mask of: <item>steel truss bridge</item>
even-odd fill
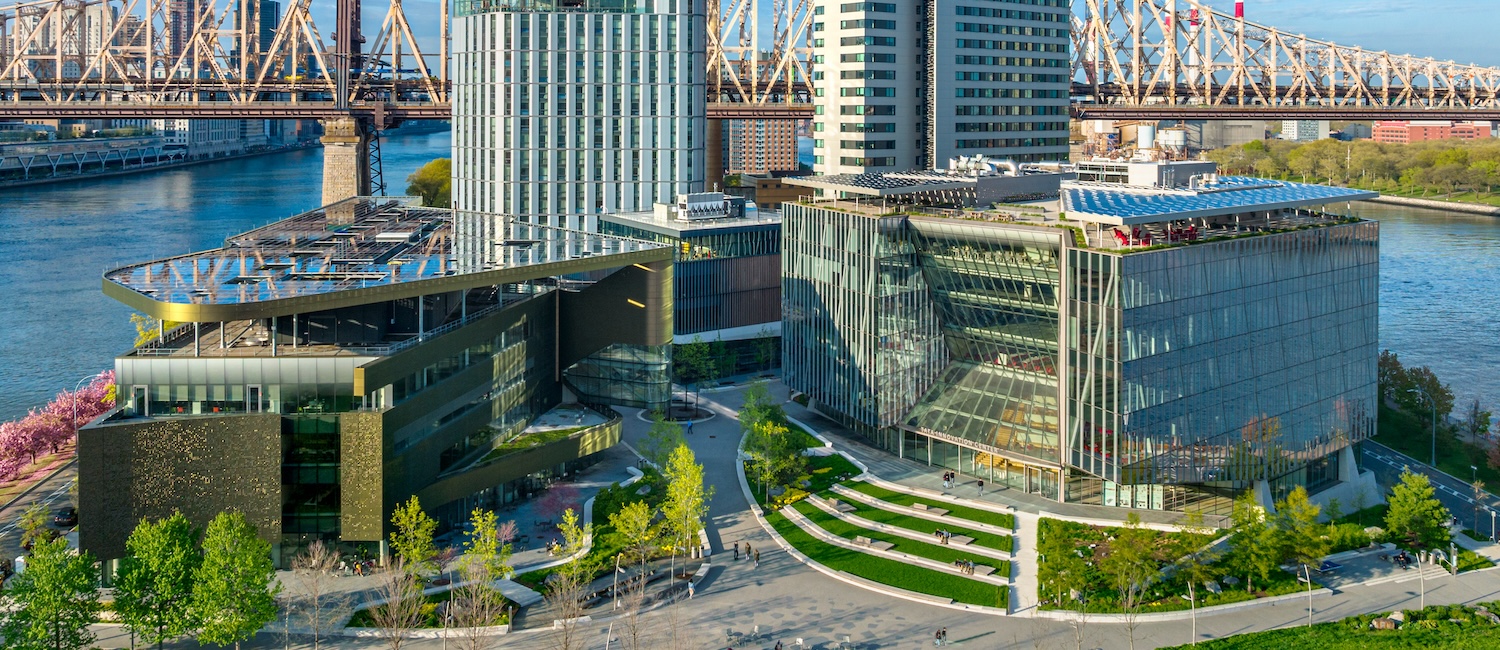
[[[336,129],[339,138],[364,152],[370,136],[401,121],[450,118],[450,3],[443,1],[437,34],[415,34],[400,0],[390,0],[380,24],[369,39],[361,23],[361,0],[336,0],[335,25],[326,34],[313,18],[310,0],[289,0],[269,43],[260,38],[258,0],[30,0],[0,7],[0,118],[218,118],[347,120],[354,125]],[[1500,118],[1500,70],[1369,50],[1286,33],[1213,9],[1194,0],[1075,0],[1071,70],[1074,117],[1084,118],[1159,119],[1259,119]],[[771,25],[761,25],[761,0],[708,0],[707,71],[710,119],[811,117],[814,78],[810,47],[814,14],[811,0],[771,0]]]

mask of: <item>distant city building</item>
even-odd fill
[[[1468,140],[1492,137],[1491,127],[1486,124],[1466,122],[1434,121],[1376,121],[1373,128],[1373,138],[1376,142],[1401,144],[1448,139],[1464,139]]]
[[[1053,499],[1084,504],[1229,514],[1233,496],[1251,490],[1265,503],[1303,485],[1319,499],[1376,493],[1372,474],[1359,472],[1353,444],[1373,435],[1377,409],[1378,223],[1323,213],[1316,206],[1370,198],[1372,192],[1214,174],[1201,163],[1141,163],[1158,169],[1110,169],[1107,160],[1077,177],[1025,167],[1005,175],[994,165],[960,161],[960,170],[796,178],[827,198],[783,205],[783,373],[786,386],[809,397],[812,406],[893,454]],[[1045,194],[1047,185],[1058,198],[989,210],[991,195]]]
[[[1240,145],[1265,139],[1266,123],[1261,120],[1185,120],[1181,125],[1187,133],[1187,145],[1190,150],[1198,151],[1211,150]]]
[[[798,169],[795,124],[792,120],[743,119],[723,121],[723,138],[725,170],[726,174],[764,174],[777,171],[794,171]]]
[[[185,148],[189,156],[195,158],[231,155],[243,152],[247,147],[245,138],[246,132],[244,120],[228,119],[157,119],[151,121],[153,130],[166,139],[168,146]]]
[[[1068,0],[1034,0],[1024,3],[980,3],[994,6],[969,6],[913,0],[866,2],[816,0],[811,46],[816,67],[815,102],[820,110],[814,120],[815,170],[826,175],[931,168],[957,156],[981,154],[1021,161],[1064,160],[1068,157],[1070,13]]]
[[[1372,125],[1368,123],[1356,122],[1351,122],[1343,125],[1334,136],[1342,140],[1371,139],[1373,135]]]
[[[1328,138],[1330,133],[1330,122],[1326,120],[1283,120],[1282,125],[1281,139],[1299,142],[1309,142]]]
[[[596,230],[598,215],[651,210],[654,203],[673,201],[677,195],[703,191],[705,178],[706,109],[704,0],[665,0],[655,3],[621,3],[608,0],[581,0],[566,6],[470,2],[459,3],[453,27],[453,206],[460,213],[489,215],[493,223],[514,220],[578,230]]]
[[[241,19],[241,9],[258,5],[258,28],[256,34],[259,52],[267,52],[273,43],[281,18],[281,4],[274,0],[251,0],[247,3],[242,3],[235,6],[233,17],[233,25],[236,30],[240,29]],[[231,52],[231,61],[235,66],[239,66],[239,53],[237,49]]]

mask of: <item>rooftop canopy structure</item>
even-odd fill
[[[103,274],[103,290],[108,295],[157,319],[180,322],[211,322],[274,317],[594,271],[671,257],[665,244],[528,224],[510,224],[506,238],[488,244],[501,250],[486,252],[483,263],[460,263],[450,210],[420,207],[409,197],[356,197],[228,238],[224,247],[122,267]]]

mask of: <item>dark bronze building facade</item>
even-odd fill
[[[464,228],[445,210],[414,207],[399,199],[358,199],[308,213],[228,239],[224,248],[112,270],[104,275],[104,292],[162,321],[182,323],[116,360],[120,408],[79,433],[81,546],[108,560],[123,556],[125,540],[138,521],[181,511],[200,527],[221,510],[242,510],[284,558],[315,538],[380,551],[392,507],[414,495],[444,523],[457,523],[474,506],[495,508],[522,495],[527,476],[571,468],[619,442],[620,418],[605,406],[590,405],[605,422],[523,452],[496,456],[495,447],[520,435],[536,417],[560,404],[578,362],[610,346],[665,347],[672,338],[672,250],[661,244],[522,224],[500,235],[483,259],[462,259]]]

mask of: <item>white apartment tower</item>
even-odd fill
[[[817,114],[814,124],[815,170],[824,174],[873,172],[945,166],[951,157],[980,154],[1023,162],[1067,159],[1068,150],[1069,32],[1071,15],[1068,0],[885,0],[870,2],[816,0],[813,37]]]
[[[599,213],[649,211],[656,202],[671,202],[677,194],[703,191],[705,172],[704,0],[459,0],[454,27],[453,204],[456,211],[490,218],[462,220],[466,227],[490,231],[459,233],[461,239],[486,237],[500,221],[509,220],[595,231]]]

